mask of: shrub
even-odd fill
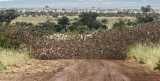
[[[154,17],[149,15],[145,15],[143,16],[137,17],[137,22],[140,23],[145,23],[154,21]]]
[[[126,21],[121,20],[120,21],[113,24],[113,29],[122,29],[126,27],[127,26],[125,22]]]
[[[86,32],[90,29],[86,26],[78,26],[77,29],[77,31],[81,34]]]
[[[11,37],[12,36],[6,35],[1,33],[0,36],[0,46],[4,48],[16,48],[14,49],[20,48],[20,44],[22,44]]]
[[[72,32],[72,31],[76,31],[77,30],[77,26],[72,25],[67,28]]]
[[[60,25],[54,25],[54,30],[57,32],[59,32],[64,29],[64,26]]]
[[[102,29],[107,29],[109,28],[105,25],[102,25]]]
[[[31,26],[29,27],[33,26],[33,23],[29,23],[25,22],[21,21],[23,22],[15,22],[15,25],[20,26]]]
[[[71,31],[77,31],[78,26],[82,26],[82,24],[81,23],[77,21],[78,22],[73,22],[71,26],[70,26],[67,28]]]
[[[108,23],[108,19],[102,19],[101,22],[105,24],[106,23]]]
[[[102,27],[102,23],[101,23],[98,21],[91,21],[93,22],[89,22],[87,26],[88,26],[90,30],[95,29],[97,30],[98,28]]]

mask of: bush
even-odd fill
[[[21,43],[17,41],[8,35],[2,34],[0,34],[0,47],[7,48],[14,48],[15,49],[20,48]]]
[[[97,29],[102,27],[102,23],[101,23],[98,21],[91,21],[93,22],[89,22],[87,26],[88,26],[90,30],[94,29],[98,30]]]
[[[60,25],[54,25],[54,30],[57,32],[59,32],[64,29],[64,26]]]
[[[82,26],[82,24],[81,23],[77,21],[78,22],[73,22],[71,26],[70,26],[67,28],[71,31],[77,31],[78,26]]]
[[[149,15],[145,15],[143,16],[137,17],[137,22],[140,23],[145,23],[154,21],[154,17]]]
[[[138,24],[135,22],[131,22],[130,19],[127,23],[128,26],[133,26]]]
[[[90,29],[86,26],[78,26],[77,29],[77,31],[81,34],[86,32]]]
[[[71,32],[77,30],[77,26],[72,25],[67,28],[71,31]]]
[[[25,22],[21,21],[23,22],[15,22],[15,25],[20,26],[33,26],[33,23],[29,23]]]
[[[105,25],[102,25],[102,29],[106,29],[105,30],[109,28]]]
[[[105,24],[106,23],[108,23],[108,19],[102,19],[101,22]]]
[[[49,31],[52,31],[59,32],[64,29],[64,26],[57,24],[53,23],[55,22],[50,22],[49,20],[43,23],[38,23],[40,24],[35,27],[38,28],[41,30],[47,31],[45,30]]]
[[[121,20],[120,21],[113,24],[113,29],[122,29],[126,27],[127,26],[125,22],[126,21]]]

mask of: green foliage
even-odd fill
[[[133,26],[137,24],[136,22],[132,22],[129,20],[128,19],[127,25],[129,26]]]
[[[0,23],[1,23],[5,22],[7,26],[12,20],[13,20],[19,16],[15,10],[11,9],[9,10],[7,10],[0,13]]]
[[[156,16],[146,15],[142,16],[137,17],[137,22],[140,23],[145,23],[154,21],[155,18],[158,18]]]
[[[54,25],[54,30],[57,32],[59,32],[65,28],[61,25]]]
[[[48,31],[49,30],[57,32],[59,32],[64,29],[64,26],[57,24],[55,24],[55,23],[48,20],[49,21],[47,21],[43,23],[39,23],[38,27],[37,25],[36,27],[42,30],[47,30]]]
[[[95,20],[93,21],[88,22],[88,25],[87,26],[91,29],[96,29],[96,30],[101,27],[102,27],[102,23],[98,21]]]
[[[125,22],[126,21],[121,20],[120,21],[113,24],[113,29],[122,29],[126,27],[127,26]]]
[[[67,28],[71,31],[71,32],[77,30],[77,26],[72,25]]]
[[[65,16],[61,17],[63,18],[58,19],[58,24],[63,25],[64,26],[69,24],[69,18],[68,18]]]
[[[15,22],[15,25],[18,26],[33,26],[33,23],[29,23],[25,22],[21,21],[23,22]]]
[[[109,28],[105,25],[102,25],[102,29],[106,29],[105,30]]]
[[[77,22],[73,22],[72,25],[74,26],[78,26],[82,25],[80,22],[76,21]]]
[[[21,43],[13,39],[11,36],[3,34],[0,34],[0,47],[7,48],[14,48],[15,49],[20,48]]]
[[[55,23],[51,22],[48,20],[47,21],[43,23],[39,23],[40,27],[39,28],[43,30],[54,30],[54,25],[57,25]]]
[[[67,25],[69,25],[69,18],[65,16],[61,17],[63,18],[58,19],[58,24],[63,26],[66,32],[67,32],[66,24]]]
[[[71,26],[68,27],[68,29],[72,32],[80,33],[81,34],[86,32],[90,29],[86,26],[84,26],[79,22],[73,22]]]
[[[150,5],[149,5],[145,7],[143,7],[145,6],[141,7],[141,11],[144,13],[150,12],[152,9]]]
[[[83,12],[85,13],[82,13],[79,15],[80,21],[82,24],[82,25],[86,26],[85,25],[89,27],[90,31],[92,29],[97,29],[103,25],[98,21],[96,20],[99,14],[94,12],[88,12],[90,13]]]
[[[108,19],[102,19],[101,22],[105,24],[106,23],[108,23]]]
[[[79,33],[81,34],[86,32],[90,29],[86,26],[78,26],[77,29],[78,33]]]
[[[70,26],[67,28],[71,31],[77,31],[78,26],[82,26],[82,24],[80,22],[76,21],[77,22],[73,22],[71,26]]]

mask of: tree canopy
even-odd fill
[[[11,9],[9,10],[7,10],[0,13],[0,23],[2,24],[4,21],[7,25],[8,24],[13,20],[16,19],[19,15],[18,14],[15,10]]]

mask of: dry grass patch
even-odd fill
[[[157,67],[157,70],[159,66],[157,65],[160,65],[160,45],[154,46],[156,45],[148,45],[138,44],[130,48],[127,54],[127,59],[132,60],[130,61],[135,61],[140,63],[145,64],[151,68],[152,69],[156,69]]]
[[[9,66],[13,66],[19,63],[21,63],[25,62],[30,59],[29,53],[25,51],[21,50],[17,50],[9,49],[0,48],[0,74],[3,73],[3,69],[4,71],[6,67]]]

